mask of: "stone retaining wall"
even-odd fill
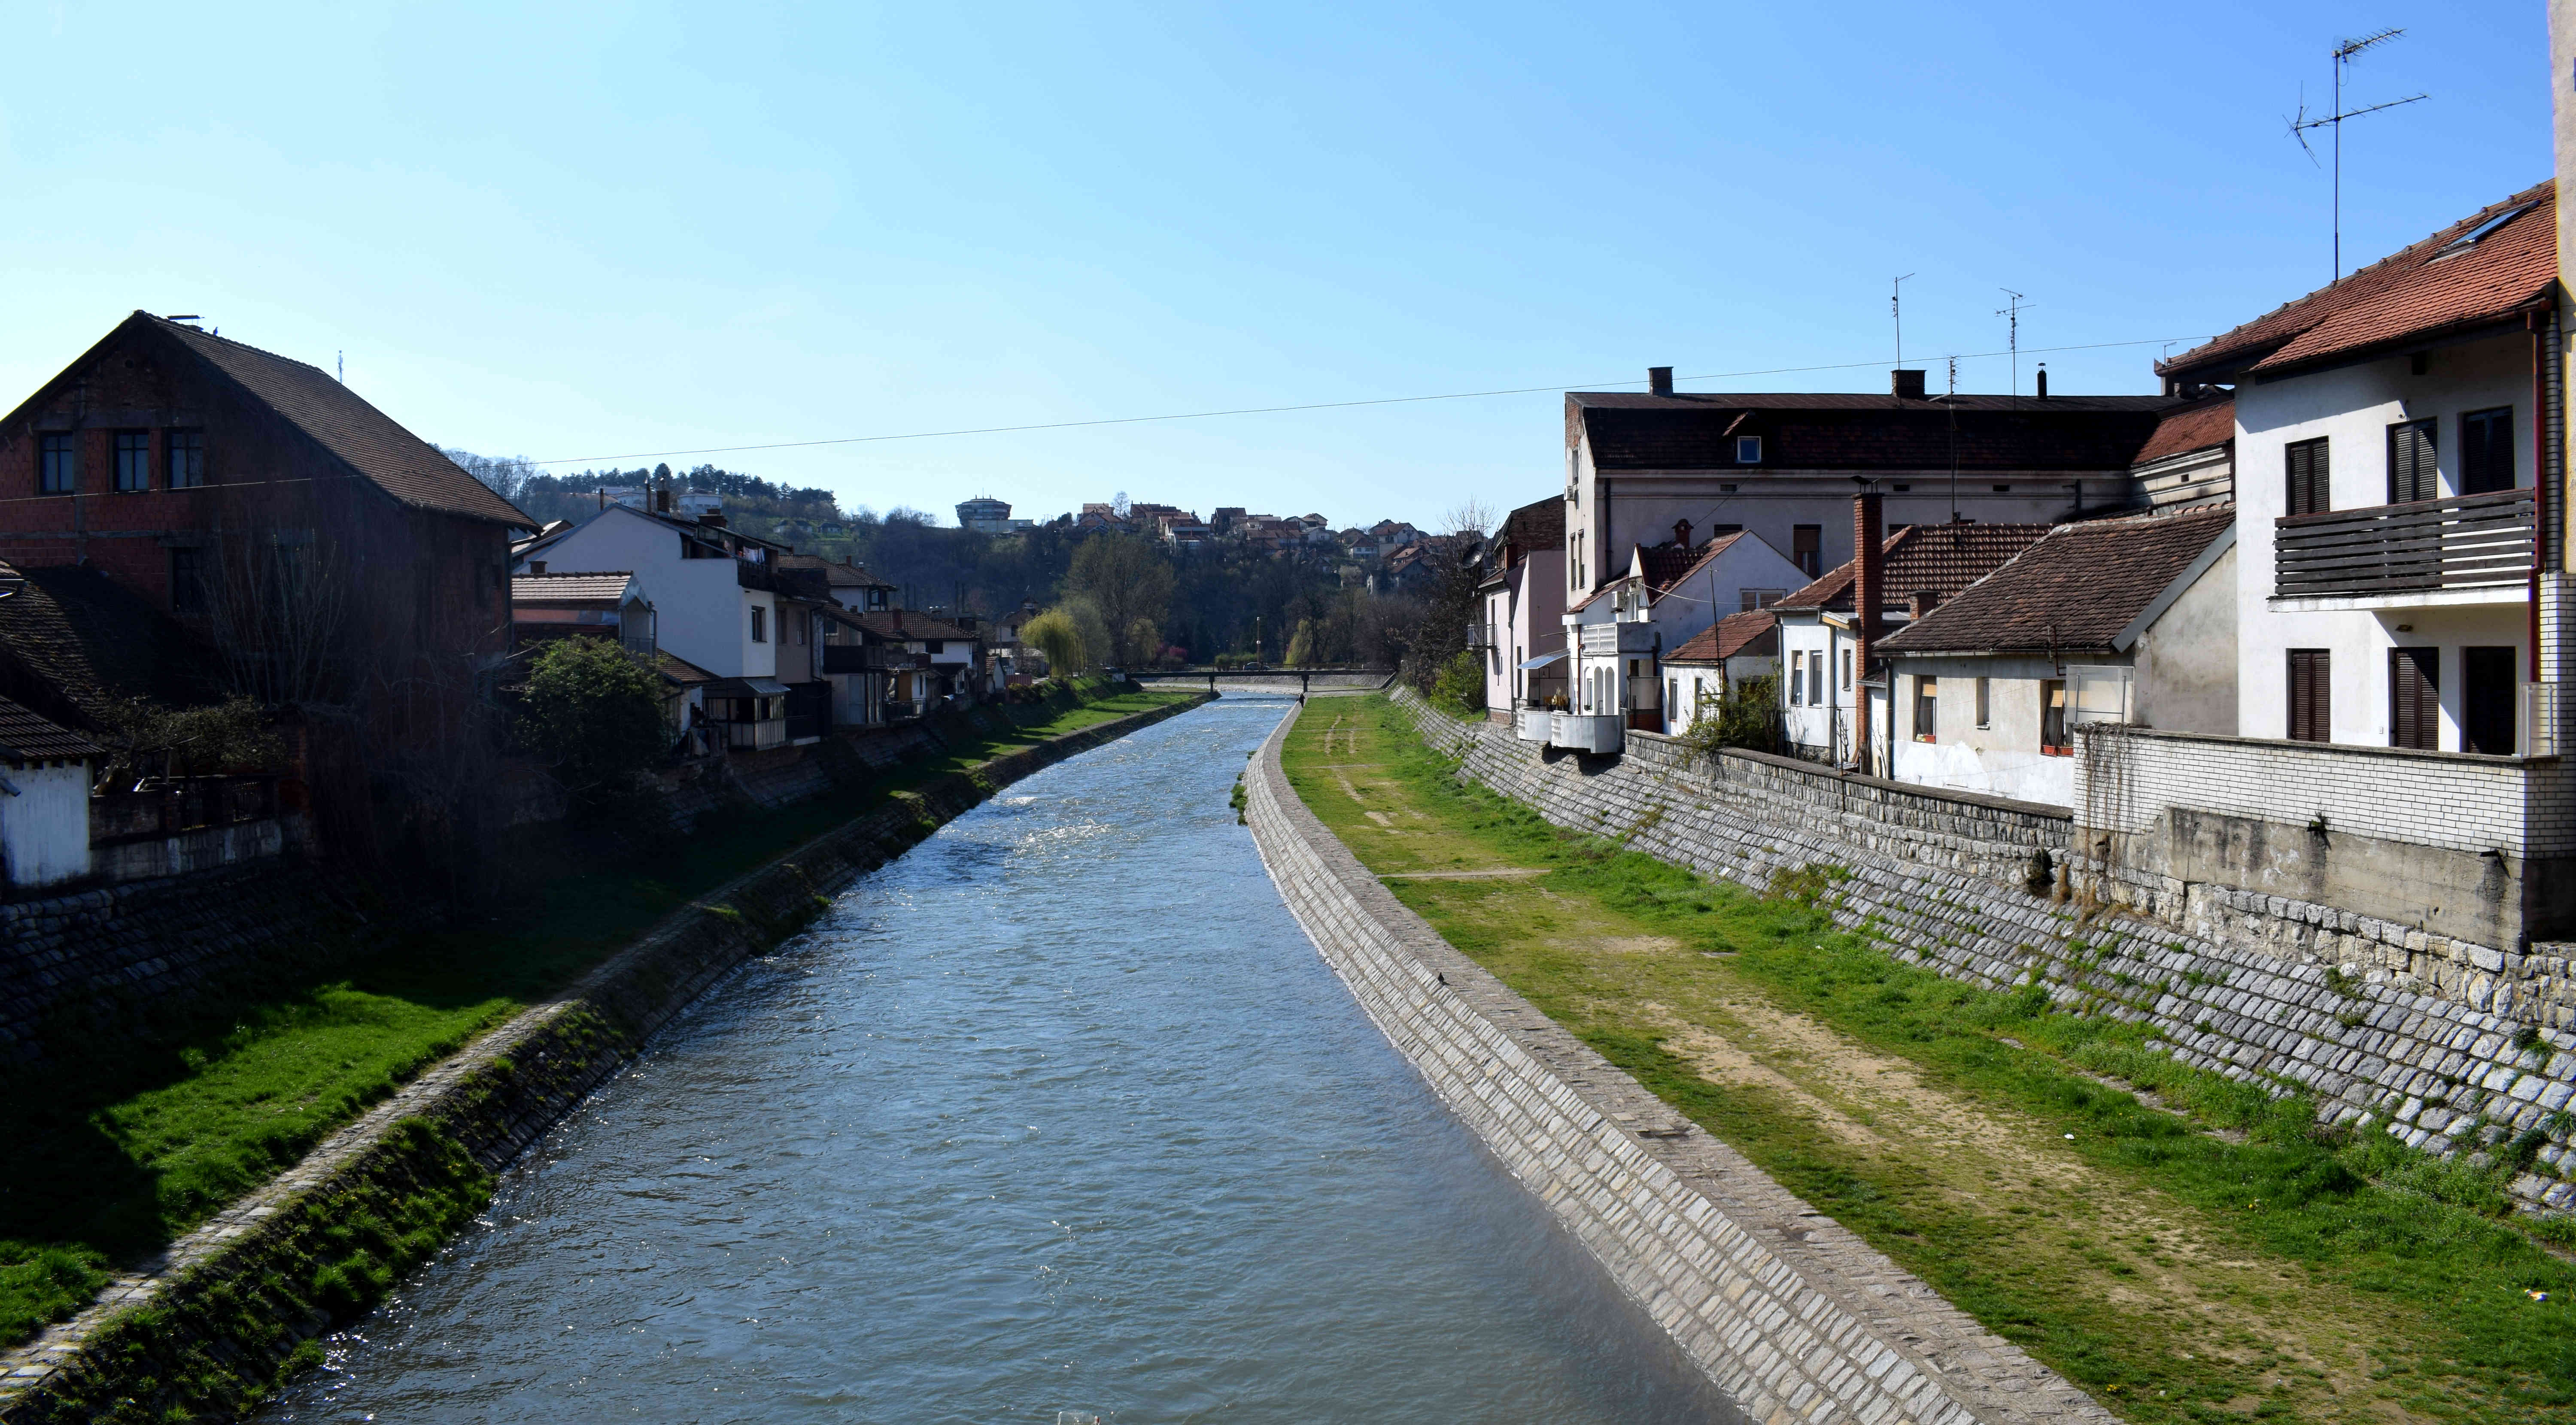
[[[1437,1092],[1751,1421],[1968,1422],[2111,1421],[2091,1400],[1697,1128],[1447,943],[1380,885],[1298,799],[1279,769],[1286,721],[1260,751],[1246,780],[1246,819],[1284,900],[1370,1017]]]
[[[221,1418],[229,1405],[272,1383],[300,1344],[332,1326],[331,1313],[318,1307],[308,1268],[337,1222],[314,1205],[406,1192],[434,1171],[433,1157],[459,1144],[484,1170],[499,1171],[636,1053],[652,1032],[735,966],[801,927],[850,881],[888,861],[1011,781],[1205,702],[1205,695],[1075,732],[935,780],[691,903],[548,1003],[527,1010],[430,1071],[325,1143],[287,1174],[178,1241],[149,1271],[119,1280],[91,1309],[0,1358],[0,1425],[64,1425],[100,1419]]]
[[[2041,980],[2061,1007],[2147,1024],[2177,1060],[2279,1093],[2309,1092],[2330,1122],[2387,1125],[2410,1145],[2439,1156],[2480,1152],[2537,1133],[2537,1162],[2511,1189],[2528,1207],[2576,1211],[2569,1102],[2576,1097],[2576,1033],[2499,1012],[2495,986],[2519,969],[2500,956],[2480,996],[2447,997],[2379,966],[2284,958],[2285,943],[2245,924],[2333,936],[2387,935],[2420,946],[2397,928],[2358,924],[2328,909],[2210,888],[2198,926],[2175,927],[2007,884],[1983,871],[2009,867],[2008,843],[1987,840],[1982,821],[1964,831],[1822,815],[1811,796],[1771,796],[1753,781],[1713,775],[1666,740],[1660,748],[1634,732],[1621,759],[1581,758],[1514,741],[1505,725],[1451,719],[1402,689],[1395,696],[1431,745],[1460,762],[1460,772],[1565,828],[1611,836],[1648,855],[1760,890],[1807,868],[1831,868],[1835,920],[1873,935],[1899,957],[1946,975],[1998,990]]]

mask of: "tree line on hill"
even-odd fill
[[[1270,552],[1222,542],[1185,553],[1149,536],[1083,532],[1064,522],[998,535],[939,525],[931,515],[907,508],[844,512],[827,489],[797,488],[709,465],[549,474],[526,461],[450,449],[449,458],[536,520],[578,522],[598,512],[599,491],[671,480],[676,491],[720,495],[730,526],[829,558],[846,560],[897,586],[904,608],[998,617],[1032,604],[1050,614],[1038,630],[1075,668],[1257,662],[1289,666],[1399,666],[1428,692],[1440,668],[1457,660],[1474,602],[1475,570],[1453,558],[1426,593],[1375,592],[1345,574],[1344,556],[1329,546]],[[1469,550],[1489,521],[1472,507],[1449,519]]]

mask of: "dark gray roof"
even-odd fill
[[[2162,412],[2184,403],[2183,398],[2145,395],[2021,397],[1963,394],[1954,399],[1849,393],[1680,394],[1667,396],[1622,392],[1568,392],[1566,398],[1567,432],[1587,435],[1598,470],[1679,469],[1772,473],[1795,471],[1948,470],[1955,410],[1958,466],[1962,471],[2125,471],[2154,432]],[[1734,439],[1745,434],[1763,437],[1759,464],[1739,464]]]
[[[18,765],[51,760],[77,760],[99,757],[102,750],[87,740],[35,714],[14,701],[0,697],[0,759]]]

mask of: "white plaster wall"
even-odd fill
[[[1785,674],[1801,662],[1793,655],[1803,653],[1807,659],[1825,658],[1828,672],[1824,682],[1824,701],[1820,704],[1784,704],[1789,693],[1784,680],[1783,689],[1785,723],[1791,743],[1821,755],[1832,747],[1837,724],[1848,730],[1853,692],[1839,684],[1841,653],[1852,645],[1848,637],[1809,614],[1784,616],[1781,626],[1782,649],[1780,666]]]
[[[2133,719],[2140,725],[2186,731],[2230,733],[2238,726],[2237,622],[2238,618],[2237,549],[2229,548],[2141,636],[2134,650]]]
[[[777,607],[772,594],[741,588],[732,558],[683,559],[681,534],[668,526],[615,505],[566,535],[544,552],[550,573],[631,571],[654,592],[659,647],[720,677],[776,677]],[[750,609],[761,606],[772,642],[754,644],[749,640]]]
[[[0,797],[0,854],[5,854],[9,882],[22,886],[42,886],[83,876],[91,871],[89,812],[90,771],[87,762],[0,768],[0,773],[20,794]]]
[[[1672,651],[1722,618],[1741,611],[1743,593],[1746,589],[1791,592],[1810,581],[1785,554],[1756,537],[1739,540],[1704,567],[1651,603],[1649,614],[1662,637],[1661,647]]]
[[[2063,676],[2048,659],[1995,657],[1954,658],[1900,657],[1892,662],[1898,696],[1891,771],[1894,780],[2071,807],[2073,788],[2072,757],[2044,755],[2040,738],[2042,681]],[[1918,680],[1927,675],[1940,680],[1934,743],[1914,741],[1913,710]],[[1977,676],[1988,678],[1988,719],[1982,726],[1976,721],[1974,687]]]
[[[2319,436],[2330,437],[2332,506],[2340,510],[2384,505],[2387,495],[2386,428],[2400,420],[2439,418],[2439,464],[2445,494],[2456,491],[2461,444],[2458,415],[2468,410],[2513,406],[2517,484],[2528,488],[2533,473],[2528,337],[2517,332],[2431,350],[2427,375],[2413,376],[2406,355],[2273,382],[2242,384],[2236,394],[2238,478],[2238,735],[2277,739],[2287,735],[2287,649],[2320,647],[2331,651],[2331,737],[2337,743],[2388,745],[2387,650],[2402,643],[2442,646],[2443,750],[2458,749],[2459,647],[2469,644],[2513,645],[2526,651],[2524,594],[2518,587],[2481,592],[2486,604],[2464,607],[2324,611],[2273,607],[2275,525],[2286,503],[2285,445]]]

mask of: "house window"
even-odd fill
[[[2331,741],[2330,651],[2321,649],[2288,649],[2287,737],[2292,740],[2320,742]]]
[[[2459,464],[2459,492],[2464,496],[2508,491],[2516,487],[2511,406],[2464,413],[2461,419],[2461,458]]]
[[[1984,729],[1990,727],[1990,677],[1980,676],[1974,679],[1974,721],[1977,728]]]
[[[2433,419],[2424,419],[2393,424],[2388,427],[2388,504],[2403,504],[2440,499],[2437,450],[2437,425]]]
[[[2285,446],[2286,497],[2284,514],[2292,516],[2322,513],[2331,509],[2329,440],[2324,437],[2290,443]]]
[[[944,652],[944,640],[928,640],[926,644],[926,652],[935,655]]]
[[[1745,589],[1740,591],[1741,611],[1751,611],[1766,607],[1784,597],[1787,591],[1779,589]]]
[[[1806,654],[1802,651],[1793,651],[1791,655],[1790,674],[1788,685],[1788,702],[1794,706],[1805,704],[1804,683],[1806,676]]]
[[[2462,649],[2462,751],[2492,755],[2514,755],[2517,751],[2515,735],[2518,651],[2511,647],[2470,647]]]
[[[1808,701],[1812,706],[1825,704],[1824,681],[1826,671],[1824,655],[1812,652],[1809,656],[1808,671]]]
[[[2439,649],[2435,647],[2405,647],[2389,649],[2390,725],[2390,746],[2417,750],[2437,750],[2439,742]]]
[[[1840,660],[1840,688],[1848,692],[1852,686],[1853,670],[1853,659],[1852,650],[1846,649],[1841,651]]]
[[[169,550],[170,604],[174,612],[190,613],[203,611],[205,604],[203,573],[203,550],[193,547],[174,547]]]
[[[1736,440],[1736,462],[1740,464],[1756,464],[1761,462],[1762,454],[1762,444],[1760,436],[1738,436]]]
[[[2040,684],[2040,739],[2043,756],[2071,756],[2072,748],[2068,731],[2066,685],[2063,680],[2043,680]]]
[[[40,494],[65,494],[75,492],[77,485],[76,437],[70,433],[41,435],[39,439]]]
[[[1821,525],[1794,525],[1792,533],[1792,561],[1811,579],[1821,576]]]
[[[201,430],[169,430],[164,436],[167,467],[167,487],[173,489],[197,488],[205,484],[205,437]]]
[[[766,607],[756,606],[750,610],[750,640],[755,643],[767,642],[766,619]]]
[[[1936,741],[1937,725],[1937,677],[1919,676],[1915,680],[1913,731],[1915,740],[1928,743]]]
[[[142,491],[150,488],[150,436],[148,431],[117,431],[113,437],[113,464],[114,488],[119,491]]]

